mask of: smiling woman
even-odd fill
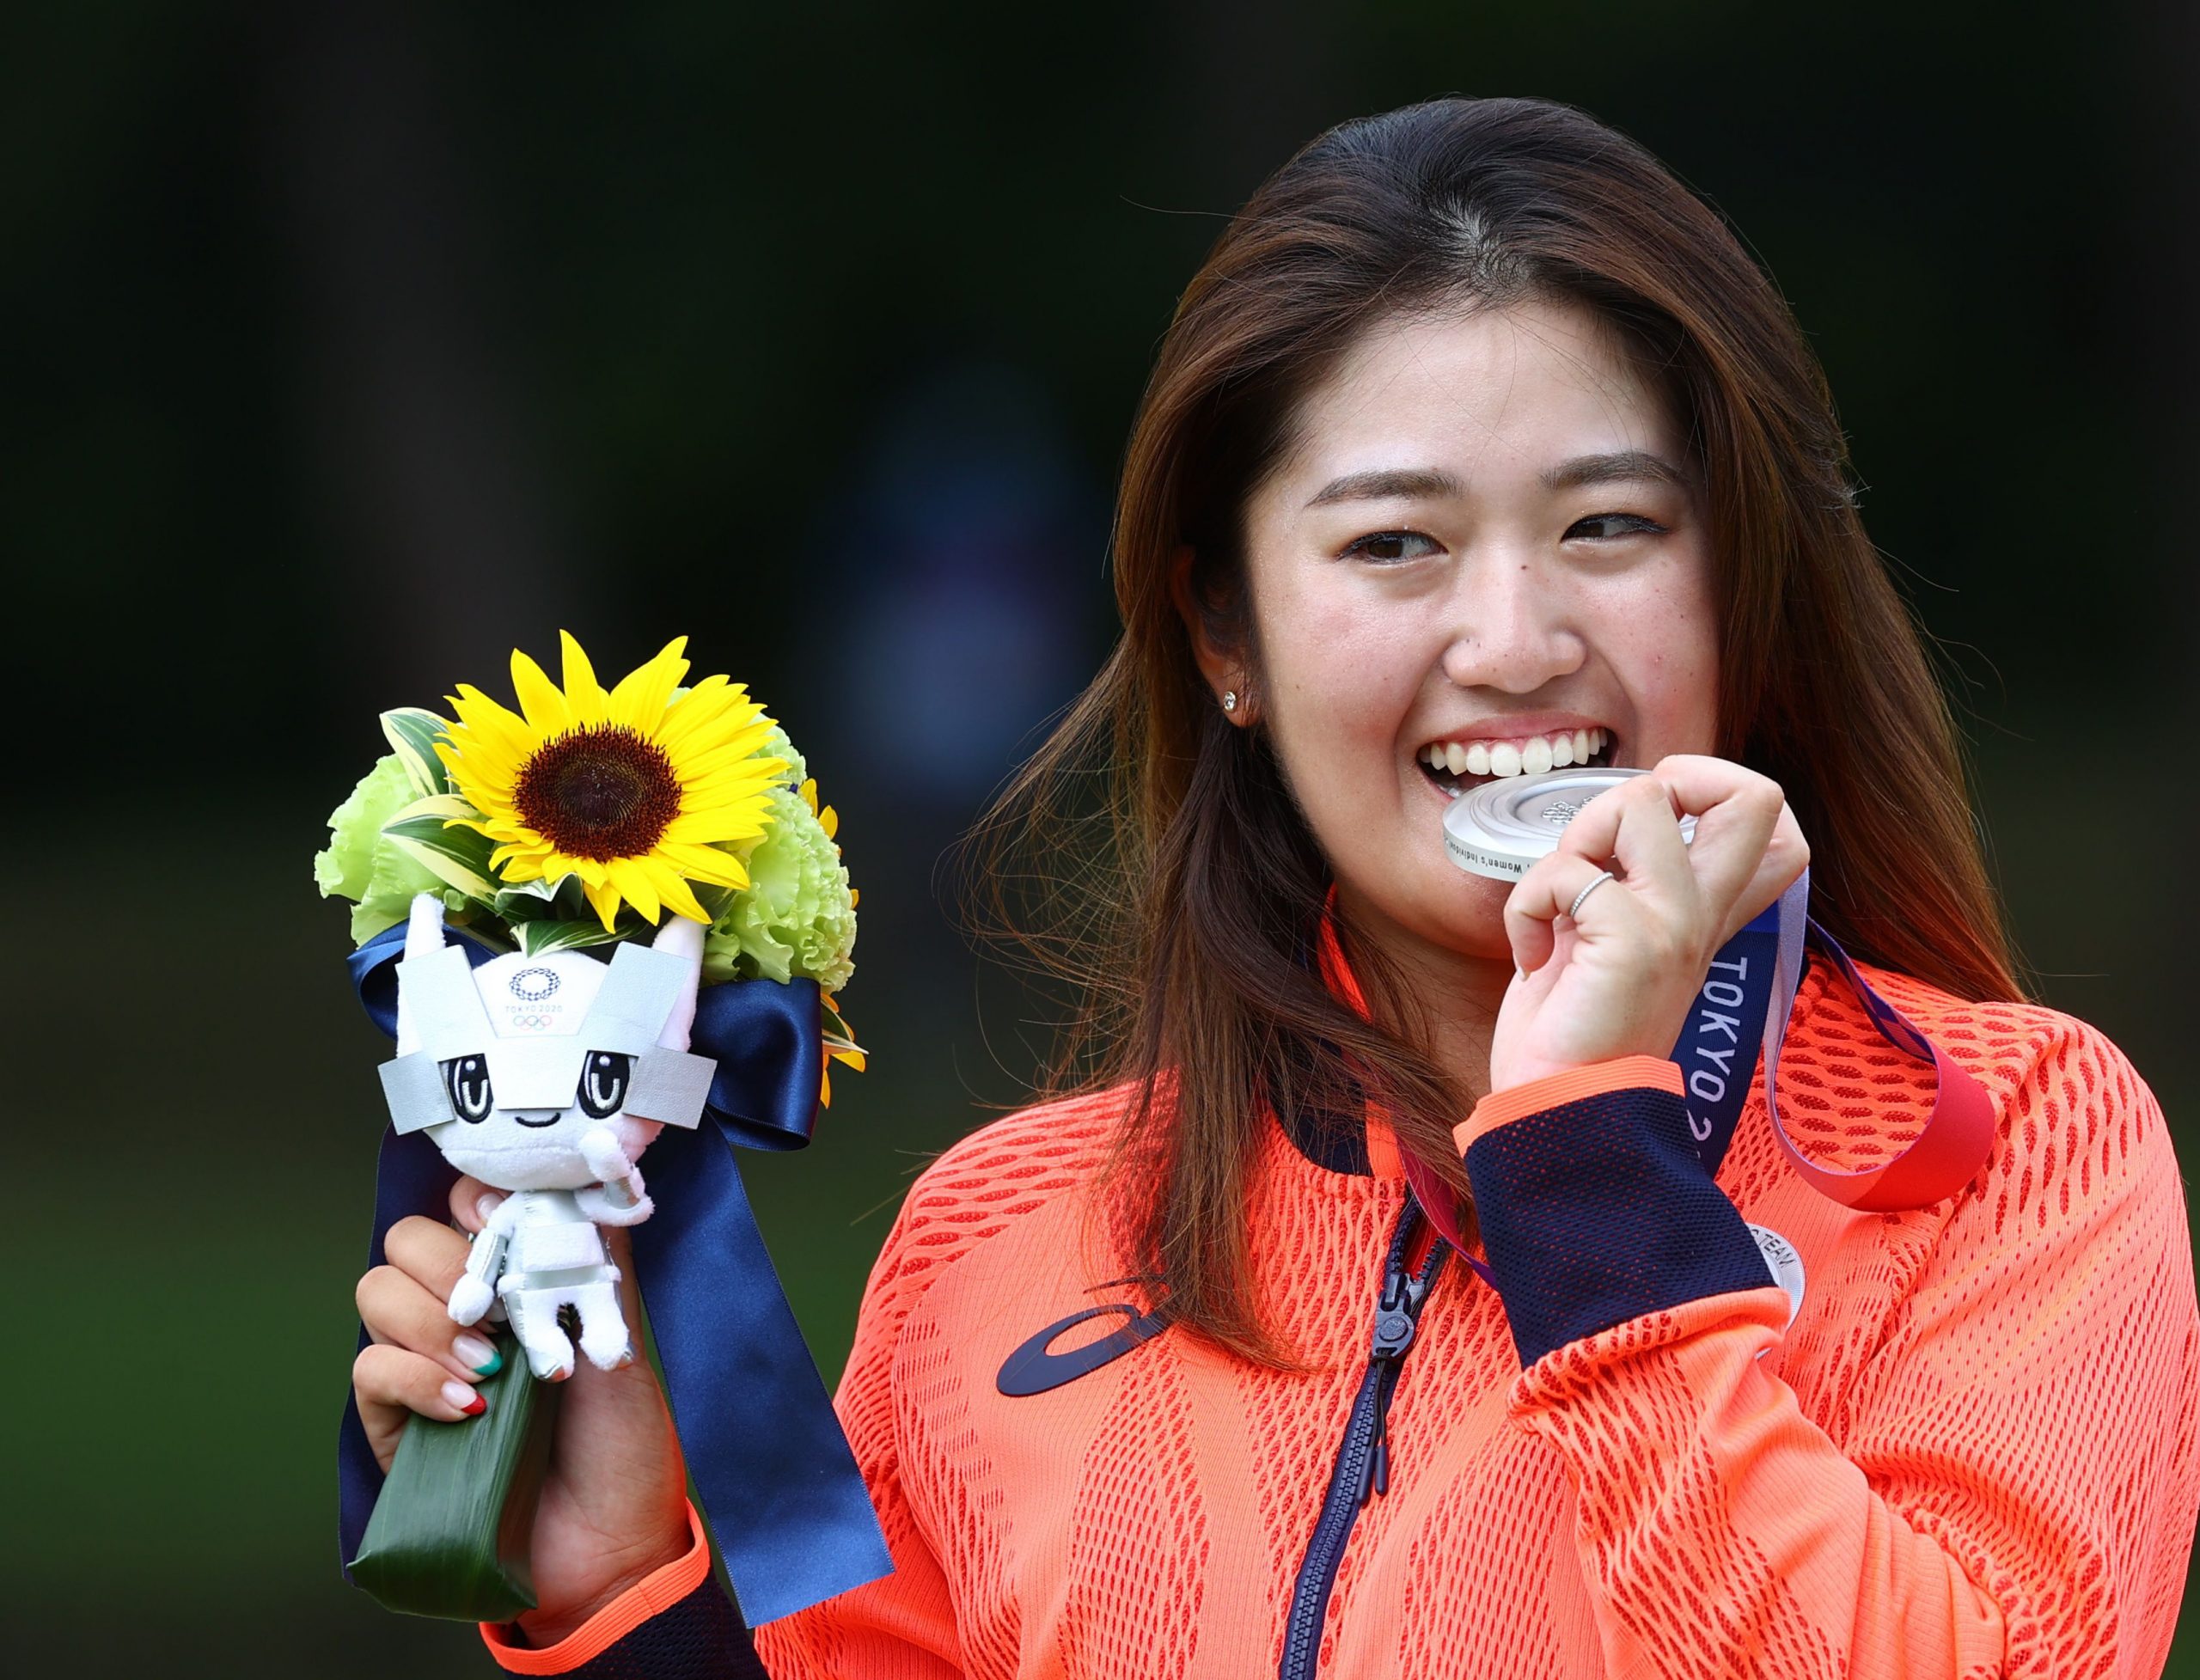
[[[1465,785],[1574,762],[1635,765],[1715,750],[1718,651],[1711,537],[1676,416],[1629,364],[1624,341],[1582,309],[1523,300],[1506,309],[1464,304],[1395,317],[1364,332],[1296,405],[1298,438],[1247,498],[1244,551],[1250,646],[1203,637],[1198,657],[1212,681],[1247,685],[1254,699],[1231,719],[1242,729],[1257,720],[1336,882],[1337,904],[1361,954],[1372,948],[1409,969],[1415,993],[1485,999],[1493,1016],[1510,970],[1500,909],[1508,883],[1464,881],[1428,839],[1445,804]],[[1463,1060],[1450,1071],[1465,1091],[1489,1088],[1470,1034],[1451,1035]]]
[[[2154,1674],[2166,1651],[2199,1497],[2200,1329],[2177,1164],[2148,1088],[2098,1032],[2022,999],[1982,862],[1948,719],[1913,626],[1858,518],[1830,398],[1781,296],[1718,217],[1636,145],[1574,110],[1538,101],[1448,100],[1348,124],[1316,139],[1254,195],[1184,292],[1130,439],[1114,536],[1121,644],[986,827],[998,901],[1076,1003],[1052,1100],[985,1127],[922,1176],[873,1271],[837,1402],[895,1555],[894,1576],[760,1628],[755,1648],[774,1676],[1484,1675]],[[706,1560],[669,1513],[651,1533],[592,1537],[596,1586],[488,1637],[521,1672],[704,1673],[732,1659]],[[1446,860],[1441,830],[1463,788],[1585,763],[1641,772],[1587,803],[1516,883],[1468,877]]]

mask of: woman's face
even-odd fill
[[[1575,309],[1534,304],[1398,319],[1372,327],[1301,405],[1294,449],[1248,498],[1247,556],[1258,651],[1250,713],[1267,731],[1356,928],[1407,957],[1419,946],[1476,957],[1506,957],[1500,913],[1508,886],[1462,872],[1444,853],[1440,820],[1459,788],[1578,761],[1647,767],[1669,753],[1714,750],[1717,654],[1708,528],[1671,415],[1601,323]]]

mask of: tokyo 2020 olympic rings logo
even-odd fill
[[[559,987],[560,982],[558,975],[549,968],[537,967],[525,969],[514,975],[510,981],[510,990],[514,996],[526,1002],[540,1002],[552,996]]]

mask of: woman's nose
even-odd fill
[[[1459,585],[1447,604],[1451,632],[1443,657],[1443,669],[1451,681],[1461,687],[1490,687],[1509,693],[1525,694],[1580,669],[1586,657],[1586,643],[1560,600],[1531,561],[1514,557],[1460,569]]]

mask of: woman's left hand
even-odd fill
[[[1494,1029],[1490,1054],[1491,1089],[1502,1090],[1559,1072],[1628,1054],[1669,1055],[1717,950],[1801,875],[1809,850],[1776,783],[1739,765],[1708,756],[1675,755],[1591,800],[1564,830],[1557,850],[1527,871],[1508,898],[1504,918],[1519,975],[1507,989]],[[1603,869],[1615,874],[1582,901],[1578,920],[1568,910]],[[1680,816],[1697,818],[1692,844],[1681,840]]]

